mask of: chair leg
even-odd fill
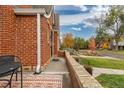
[[[16,73],[16,82],[18,79],[18,70]]]
[[[13,71],[10,78],[9,84],[9,88],[11,88],[12,78],[15,71]]]
[[[21,67],[21,88],[23,88],[23,77],[22,66]]]

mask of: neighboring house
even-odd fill
[[[119,50],[124,50],[124,42],[118,42],[118,46]],[[116,44],[116,43],[113,44],[115,48]]]
[[[102,40],[99,45],[100,48],[104,49],[108,49],[109,48],[109,44],[108,40]]]
[[[23,66],[27,67],[33,70],[35,68],[36,68],[34,72],[39,73],[41,68],[44,69],[44,68],[50,61],[53,56],[58,56],[59,38],[59,17],[58,15],[54,13],[54,9],[53,6],[49,5],[18,5],[14,6],[8,5],[1,5],[0,8],[0,55],[15,55],[20,57],[22,62]]]

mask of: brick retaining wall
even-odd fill
[[[60,57],[64,57],[65,59],[65,54],[63,50],[59,50],[58,53],[59,58]]]
[[[102,87],[98,81],[87,72],[83,66],[76,62],[76,60],[68,53],[70,52],[65,51],[65,56],[67,61],[67,65],[69,70],[72,82],[74,88],[102,88]]]

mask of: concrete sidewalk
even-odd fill
[[[59,58],[59,61],[51,61],[51,63],[47,65],[46,69],[41,73],[43,74],[68,74],[69,73],[66,65],[66,60],[63,58]]]
[[[93,67],[93,77],[96,77],[100,75],[101,74],[113,74],[124,75],[124,70],[112,69],[103,68],[99,68]]]
[[[88,58],[97,58],[110,59],[121,60],[121,59],[108,56],[102,56],[104,57],[100,56],[90,56],[80,55],[77,57]]]
[[[56,75],[62,75],[63,79],[63,88],[71,88],[72,86],[71,82],[71,78],[70,78],[68,69],[66,64],[66,60],[63,58],[59,58],[59,61],[51,61],[51,63],[47,65],[46,69],[41,73],[43,74],[47,74],[51,75],[49,74]]]
[[[106,53],[100,55],[103,57],[108,56],[114,58],[120,59],[124,60],[124,55],[118,54]]]

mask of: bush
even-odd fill
[[[92,75],[93,70],[91,66],[89,65],[84,65],[84,67],[88,72],[88,73]]]
[[[75,60],[78,62],[80,62],[80,59],[77,57],[75,57]]]

